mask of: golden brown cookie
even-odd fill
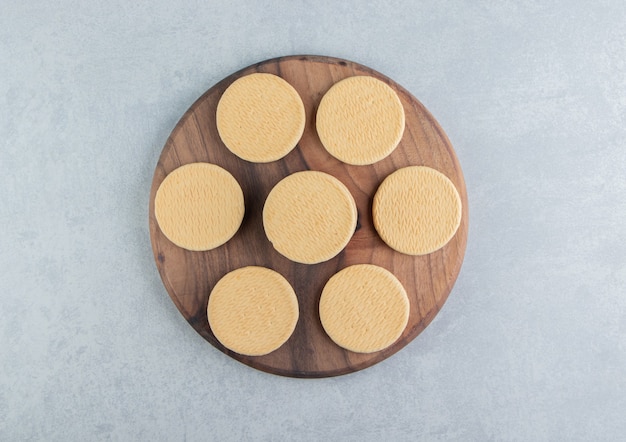
[[[401,335],[407,325],[409,314],[409,302],[405,289],[395,276],[384,268],[369,264],[361,264],[347,267],[330,278],[324,288],[320,299],[319,310],[321,322],[325,331],[336,344],[353,352],[366,353],[380,351],[394,343]]]
[[[454,185],[446,176],[434,169],[422,166],[412,166],[395,171],[384,180],[376,192],[373,202],[373,221],[376,229],[383,241],[396,251],[411,255],[423,255],[431,253],[439,249],[449,242],[456,232],[460,224],[462,211],[461,199]]]
[[[169,240],[178,246],[193,251],[202,251],[216,248],[232,238],[239,228],[245,211],[243,193],[238,183],[230,173],[217,165],[206,163],[192,163],[180,167],[171,172],[160,185],[156,193],[154,205],[155,217],[162,232]]]
[[[216,111],[216,120],[219,136],[229,150],[242,159],[253,162],[265,163],[277,160],[288,154],[297,144],[303,133],[305,122],[305,112],[303,103],[296,90],[285,80],[275,75],[264,73],[255,73],[240,78],[233,82],[224,92],[218,103]]]
[[[267,237],[277,251],[286,257],[299,263],[312,264],[329,260],[338,254],[348,243],[356,228],[357,212],[356,204],[349,191],[339,180],[328,174],[317,171],[302,171],[288,176],[279,182],[271,191],[266,200],[263,211],[263,224]]]
[[[372,164],[383,159],[393,151],[401,140],[404,131],[405,117],[403,106],[394,90],[385,83],[373,77],[365,76],[353,76],[338,82],[331,87],[322,98],[317,111],[316,126],[320,140],[329,153],[343,162],[354,165],[363,165]]]
[[[238,353],[251,356],[265,355],[277,349],[288,340],[295,328],[299,315],[298,302],[292,287],[286,279],[278,273],[267,268],[251,266],[234,270],[220,279],[211,292],[208,303],[207,312],[209,324],[216,338],[227,348]]]

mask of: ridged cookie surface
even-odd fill
[[[214,287],[209,297],[207,311],[209,324],[216,338],[227,348],[238,353],[251,356],[265,355],[279,348],[292,334],[299,316],[298,303],[296,296],[290,284],[282,275],[268,268],[250,266],[237,269],[223,276]]]
[[[299,263],[312,264],[329,260],[338,254],[347,244],[355,231],[357,218],[357,209],[353,197],[343,183],[329,174],[317,171],[302,171],[288,176],[279,182],[269,193],[263,209],[263,224],[267,237],[277,251],[286,257]]]
[[[354,352],[365,353],[380,351],[394,343],[400,336],[407,325],[409,313],[409,302],[405,289],[395,276],[384,268],[369,264],[361,264],[348,267],[331,277],[325,286],[320,299],[319,310],[321,322],[327,334],[338,345]]]
[[[323,97],[317,111],[316,126],[319,137],[326,150],[337,159],[352,165],[365,165],[372,164],[385,158],[396,148],[402,137],[405,125],[405,116],[403,106],[394,90],[385,83],[375,78],[367,76],[353,76],[338,82],[331,87]]]
[[[431,253],[439,249],[449,242],[456,232],[460,224],[462,212],[461,199],[453,183],[442,173],[432,168],[420,166],[412,166],[396,170],[383,181],[376,192],[373,202],[373,220],[375,228],[385,243],[395,250],[410,255],[423,255]]]
[[[230,240],[240,227],[245,212],[243,192],[235,178],[226,170],[216,165],[207,163],[192,163],[180,167],[171,172],[160,185],[155,196],[155,216],[160,229],[169,240],[178,246],[193,251],[203,251],[215,248]]]
[[[263,73],[255,73],[240,78],[232,83],[224,92],[218,103],[216,111],[216,122],[219,135],[228,149],[236,155],[247,161],[265,163],[277,160],[285,156],[295,147],[303,133],[305,122],[305,112],[303,103],[296,90],[286,81],[275,75]]]

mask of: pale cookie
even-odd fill
[[[317,171],[305,171],[292,174],[280,181],[271,191],[266,200],[263,211],[263,224],[267,237],[277,251],[293,261],[306,264],[313,264],[329,260],[338,254],[347,244],[355,231],[357,218],[357,208],[350,192],[339,180],[328,174]]]
[[[244,215],[244,199],[242,190],[235,178],[227,171],[217,165],[206,163],[192,163],[180,167],[171,172],[163,181],[157,191],[154,204],[155,217],[162,232],[169,240],[178,246],[193,251],[204,251],[218,247],[232,238],[239,228]]]
[[[460,224],[462,211],[461,199],[453,183],[443,174],[429,167],[413,166],[398,170],[387,177],[378,188],[373,201],[373,219],[374,225],[383,241],[396,251],[411,255],[423,255],[431,253],[439,249],[449,242],[456,232]]]
[[[242,159],[253,162],[264,163],[277,160],[288,154],[296,145],[303,134],[305,123],[305,112],[303,103],[296,90],[283,79],[275,75],[264,73],[255,73],[240,78],[232,83],[225,91],[219,101],[216,112],[216,120],[219,136],[229,150]]]
[[[244,355],[259,356],[267,354],[277,349],[288,340],[295,328],[299,315],[298,303],[294,290],[286,279],[278,273],[267,268],[251,266],[234,270],[222,277],[214,287],[208,301],[207,314],[210,327],[217,340],[230,350]]]
[[[372,164],[385,158],[396,148],[402,137],[405,125],[405,116],[403,107],[395,91],[385,83],[375,78],[367,76],[355,76],[344,79],[333,85],[323,97],[317,110],[316,127],[321,142],[331,155],[346,163],[354,165],[365,165]]]
[[[384,268],[369,264],[361,264],[348,267],[331,277],[324,287],[319,304],[319,312],[322,326],[331,339],[339,346],[357,353],[370,353],[382,350],[394,343],[401,335],[407,325],[409,314],[409,302],[405,289],[395,276]]]

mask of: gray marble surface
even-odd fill
[[[373,2],[291,1],[233,2],[23,1],[0,0],[0,367],[0,440],[165,440],[425,440],[487,441],[624,440],[626,435],[626,21],[624,1],[527,1]],[[427,330],[394,357],[359,373],[325,380],[298,380],[269,375],[246,367],[215,350],[189,327],[168,297],[153,263],[147,220],[149,187],[159,153],[175,123],[196,98],[221,78],[254,62],[289,54],[320,54],[346,58],[369,66],[400,82],[428,107],[449,135],[464,169],[470,204],[469,242],[463,269],[447,304]]]

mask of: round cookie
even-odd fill
[[[285,80],[273,74],[255,73],[237,79],[225,90],[218,103],[216,111],[216,122],[219,136],[230,151],[242,159],[253,162],[264,163],[277,160],[288,154],[296,145],[303,134],[305,123],[305,112],[303,103],[296,90]]]
[[[396,148],[404,133],[405,117],[403,106],[394,90],[385,83],[373,77],[365,76],[353,76],[340,81],[333,85],[322,98],[317,111],[316,126],[320,140],[329,153],[343,162],[354,165],[365,165],[372,164],[388,156]]]
[[[409,314],[409,302],[405,289],[395,276],[384,268],[369,264],[361,264],[347,267],[331,277],[323,289],[319,305],[320,320],[325,331],[336,344],[353,352],[370,353],[385,349],[398,339],[407,325]]]
[[[232,271],[220,279],[214,287],[209,297],[207,309],[208,322],[216,338],[227,348],[240,354],[251,356],[259,356],[267,354],[277,349],[288,340],[295,328],[299,315],[298,303],[294,290],[286,279],[277,272],[263,267],[249,266]]]
[[[190,163],[176,169],[166,176],[156,192],[154,207],[155,217],[162,232],[171,242],[182,248],[193,251],[205,251],[218,247],[231,239],[240,227],[245,212],[243,192],[235,178],[226,170],[216,165],[208,163]]]
[[[283,179],[270,191],[263,209],[263,224],[267,237],[277,251],[293,261],[306,264],[313,264],[329,260],[338,254],[347,244],[355,231],[357,218],[357,208],[350,192],[339,180],[328,174],[317,171],[305,171],[292,174]]]
[[[431,253],[439,249],[449,242],[456,232],[460,224],[462,212],[462,205],[460,197],[453,183],[443,174],[431,168],[422,166],[411,166],[396,171],[388,176],[377,189],[373,202],[373,223],[382,240],[396,251],[411,255],[423,255]]]

